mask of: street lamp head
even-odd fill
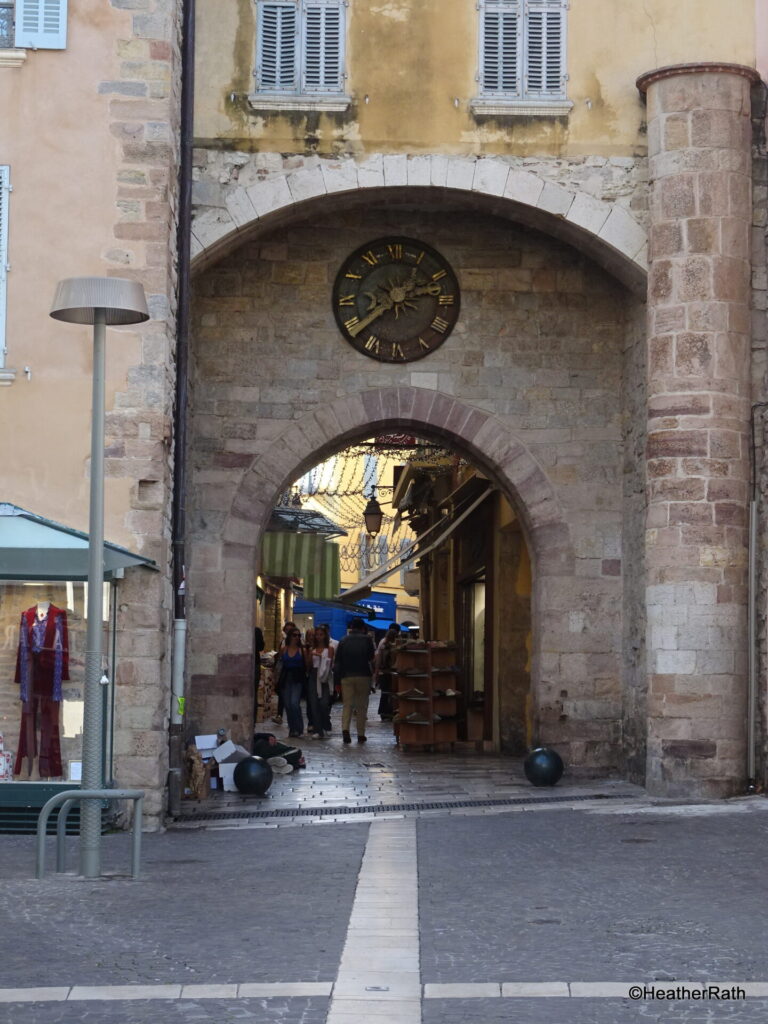
[[[143,287],[139,282],[122,278],[76,277],[62,280],[58,283],[50,314],[52,318],[65,322],[94,325],[97,309],[104,312],[104,323],[109,326],[127,325],[148,321],[149,315]]]
[[[363,514],[366,529],[369,535],[374,536],[378,534],[382,527],[383,515],[382,510],[375,496],[375,489],[372,488],[371,493]]]

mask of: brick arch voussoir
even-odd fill
[[[271,511],[273,497],[314,465],[346,446],[380,430],[400,429],[427,432],[462,450],[503,488],[521,518],[539,574],[571,574],[575,560],[568,525],[551,482],[530,451],[498,417],[455,398],[424,389],[405,386],[370,389],[358,394],[342,397],[295,420],[268,450],[256,458],[242,479],[223,530],[225,567],[252,566]]]

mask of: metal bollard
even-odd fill
[[[73,804],[86,800],[101,800],[128,799],[134,802],[135,810],[132,828],[132,855],[131,872],[133,880],[140,876],[141,830],[143,815],[144,790],[100,789],[98,790],[75,790],[58,793],[48,800],[41,810],[38,817],[36,841],[36,878],[43,878],[45,871],[45,845],[47,821],[53,810],[61,804],[56,833],[57,850],[56,867],[57,872],[63,871],[65,864],[65,839],[66,817]]]

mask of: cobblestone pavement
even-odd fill
[[[418,823],[422,982],[456,981],[636,981],[655,977],[693,981],[768,980],[768,947],[764,939],[764,920],[768,902],[765,892],[765,848],[768,837],[768,814],[758,812],[764,801],[729,804],[730,813],[692,813],[684,808],[637,808],[637,813],[547,812],[472,819],[422,820]]]
[[[11,1003],[0,1005],[0,1019],[5,1024],[105,1024],[238,1024],[243,1021],[258,1024],[325,1024],[329,999],[307,999],[267,999],[166,1001],[162,1002],[137,1000],[128,1002],[88,1003],[83,1002],[34,1004]]]
[[[354,824],[337,835],[329,828],[308,828],[285,833],[276,831],[177,833],[144,836],[143,880],[91,881],[49,873],[43,881],[34,880],[34,837],[0,837],[3,871],[0,892],[0,987],[119,984],[277,982],[332,980],[336,975],[368,831],[366,824]],[[103,869],[128,871],[130,839],[126,834],[103,838]],[[77,863],[72,849],[69,863]]]
[[[687,1002],[663,1003],[639,1003],[616,999],[587,999],[573,1000],[531,999],[510,1000],[498,999],[452,999],[448,1000],[424,1000],[422,1015],[423,1024],[764,1024],[768,1018],[768,1000],[759,999],[742,1002],[715,1004]]]
[[[34,838],[0,836],[0,1023],[5,1024],[229,1024],[240,1020],[272,1024],[326,1024],[329,1017],[352,1024],[406,1024],[386,1012],[386,999],[397,999],[398,963],[417,963],[416,1018],[425,1024],[619,1024],[631,1021],[754,1024],[768,1022],[768,985],[744,1002],[633,1002],[623,997],[576,998],[575,982],[768,982],[764,853],[768,836],[768,801],[762,798],[688,807],[656,804],[621,782],[590,783],[564,780],[550,796],[615,796],[618,800],[442,810],[440,804],[506,795],[540,796],[523,780],[519,765],[507,759],[462,755],[400,755],[383,727],[370,727],[370,744],[342,749],[338,740],[304,745],[311,763],[305,774],[277,777],[273,801],[282,807],[369,806],[371,820],[392,819],[393,850],[397,850],[398,819],[418,837],[418,950],[402,950],[407,907],[396,910],[370,886],[356,889],[366,847],[370,864],[405,856],[407,863],[383,865],[382,877],[401,871],[409,886],[417,876],[413,855],[377,852],[370,840],[377,828],[362,820],[288,817],[286,829],[269,820],[261,828],[187,827],[145,837],[142,880],[127,880],[131,841],[126,834],[104,837],[103,868],[120,874],[95,882],[49,873],[41,883],[33,879]],[[512,998],[501,983],[558,983],[564,997]],[[108,986],[177,985],[174,998],[128,999]],[[3,990],[42,986],[63,986],[63,994],[22,1002]],[[418,1013],[419,980],[424,985],[485,983],[491,989],[453,991],[427,988]],[[103,998],[84,1000],[72,986],[107,985]],[[345,1006],[339,971],[343,950],[349,966],[344,982],[355,998]],[[201,998],[189,985],[241,985]],[[384,814],[375,809],[402,801],[423,810]],[[243,807],[245,797],[220,793],[221,807]],[[247,983],[281,985],[269,999]],[[289,983],[315,983],[314,995],[286,989]],[[351,919],[369,956],[356,956]],[[393,971],[394,991],[381,991],[382,972]],[[366,929],[367,907],[380,923]],[[70,864],[75,864],[76,840],[70,840]]]
[[[174,828],[211,827],[242,825],[252,828],[255,820],[230,816],[280,811],[279,822],[284,825],[306,822],[306,812],[315,809],[324,820],[335,818],[328,809],[368,808],[372,813],[384,806],[419,805],[523,798],[532,796],[564,798],[584,796],[642,798],[643,790],[617,779],[581,780],[566,775],[554,791],[533,790],[524,776],[521,759],[478,753],[460,745],[452,752],[439,753],[403,752],[395,746],[391,723],[381,723],[377,713],[379,693],[370,698],[366,745],[357,745],[354,733],[352,745],[342,744],[340,727],[341,705],[335,706],[332,712],[334,730],[330,738],[319,742],[305,736],[299,741],[307,760],[307,768],[284,776],[276,776],[265,798],[245,797],[235,793],[214,792],[208,801],[183,801],[181,820],[174,824]],[[268,722],[258,728],[273,732],[279,740],[288,742],[287,727]],[[292,809],[303,814],[294,818],[284,814]]]

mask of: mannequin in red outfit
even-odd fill
[[[34,758],[38,756],[38,770],[41,778],[53,778],[62,776],[59,727],[60,706],[62,698],[61,682],[69,679],[69,658],[67,616],[65,611],[48,602],[41,602],[22,613],[21,618],[15,680],[19,684],[22,707],[21,727],[14,774],[20,774],[24,757],[31,775]],[[40,734],[39,749],[37,741],[38,726]]]

